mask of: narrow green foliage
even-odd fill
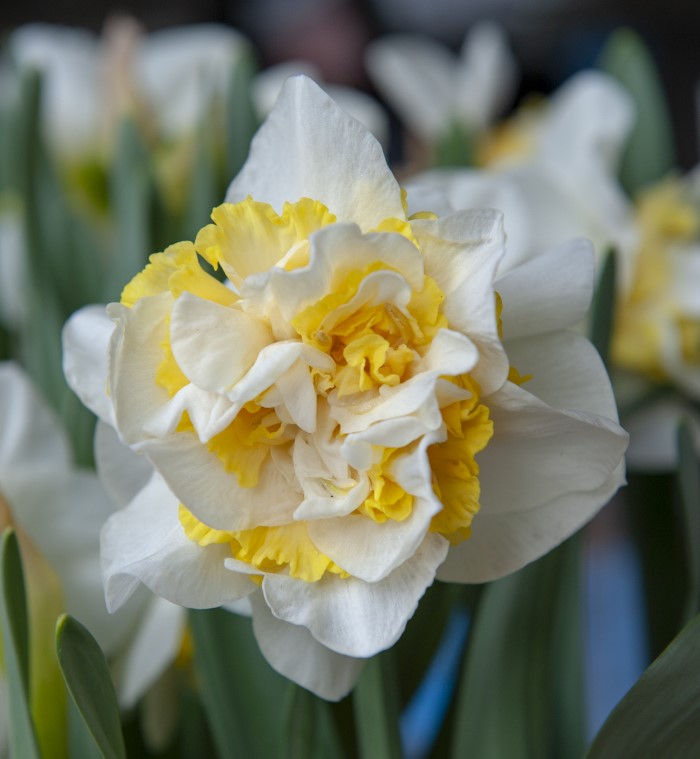
[[[480,759],[519,759],[580,756],[584,747],[581,628],[580,623],[579,537],[575,536],[550,554],[513,575],[488,585],[482,593],[468,646],[455,715],[456,726],[451,755],[455,759],[471,755]]]
[[[285,756],[285,711],[290,683],[272,670],[262,657],[252,632],[250,620],[220,609],[190,611],[190,621],[194,642],[194,662],[201,689],[201,697],[219,755],[223,759],[255,759],[263,756],[269,759]]]
[[[360,759],[400,759],[402,755],[399,727],[399,714],[397,680],[392,651],[387,651],[368,660],[353,694],[353,703]]]
[[[127,757],[121,728],[118,702],[105,657],[99,646],[91,634],[80,622],[68,615],[62,615],[56,624],[56,648],[60,666],[68,690],[85,725],[101,755],[107,759],[121,759]]]
[[[599,732],[587,755],[588,759],[616,759],[620,757],[634,757],[640,759],[671,759],[695,756],[700,745],[700,629],[700,615],[692,620],[652,664],[617,706]]]
[[[591,308],[590,339],[598,351],[605,365],[609,367],[609,351],[613,331],[616,295],[617,263],[615,251],[611,249],[606,254],[599,276]]]
[[[434,145],[434,164],[439,167],[459,167],[472,166],[474,162],[475,137],[465,126],[454,119],[447,129]]]
[[[24,576],[18,541],[14,530],[7,528],[3,534],[0,549],[0,569],[2,573],[2,607],[0,612],[6,676],[9,704],[9,739],[11,755],[25,759],[39,759],[39,749],[30,711],[29,676],[29,631]]]
[[[123,286],[145,266],[148,256],[152,253],[150,228],[154,189],[149,170],[149,158],[144,147],[136,124],[130,120],[124,120],[120,126],[115,156],[110,175],[110,196],[116,233],[114,247],[107,271],[104,297],[108,300],[118,300]]]
[[[330,705],[305,689],[292,685],[289,689],[289,697],[287,710],[286,741],[286,759],[323,759],[330,757],[341,759],[345,755],[337,733]]]
[[[620,178],[623,185],[630,194],[634,194],[642,187],[658,180],[673,168],[675,164],[672,127],[662,83],[653,58],[640,37],[630,29],[619,29],[612,34],[600,56],[599,67],[620,81],[632,96],[636,110],[636,119],[622,159]]]
[[[692,433],[686,421],[678,429],[678,443],[679,463],[678,474],[682,507],[685,523],[683,534],[685,538],[688,573],[688,595],[684,619],[688,621],[700,611],[700,467]]]
[[[226,158],[223,163],[226,168],[225,184],[227,184],[240,170],[246,159],[252,138],[259,125],[251,97],[251,83],[258,69],[256,61],[252,51],[248,51],[240,58],[235,67],[231,79],[227,96],[225,132],[223,143],[226,147]]]

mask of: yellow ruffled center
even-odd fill
[[[290,323],[301,341],[332,357],[336,367],[332,372],[309,368],[321,404],[333,393],[341,399],[354,395],[372,397],[383,386],[397,386],[412,376],[416,362],[424,356],[438,332],[449,325],[442,311],[444,295],[435,281],[424,275],[421,289],[412,290],[407,302],[361,303],[348,307],[367,277],[398,273],[379,260],[370,266],[349,271],[335,281],[333,290],[297,314]],[[130,308],[143,298],[169,293],[175,301],[184,291],[226,307],[240,307],[240,296],[203,268],[198,255],[216,270],[220,265],[236,286],[249,276],[276,266],[289,271],[309,265],[309,235],[336,219],[322,203],[306,199],[286,204],[279,215],[268,205],[248,199],[239,204],[223,204],[212,213],[213,223],[199,232],[195,243],[180,243],[152,256],[147,267],[125,287],[121,302]],[[447,434],[445,442],[429,447],[428,456],[433,472],[433,487],[444,508],[433,519],[430,528],[456,542],[469,537],[470,525],[479,507],[479,470],[475,458],[492,437],[493,427],[487,407],[480,403],[478,387],[468,376],[448,379],[469,391],[470,396],[441,410]],[[316,547],[310,537],[307,522],[300,520],[281,525],[262,525],[239,531],[214,530],[196,518],[184,504],[178,513],[187,537],[202,546],[227,544],[233,558],[248,565],[253,577],[266,573],[283,573],[308,582],[316,582],[329,573],[343,578],[349,575]],[[274,448],[288,449],[281,454],[288,455],[299,430],[263,404],[267,388],[261,388],[261,396],[246,404],[224,430],[205,443],[227,472],[235,474],[239,488],[257,488]],[[406,520],[412,513],[415,498],[401,487],[394,474],[396,460],[412,452],[415,443],[407,448],[375,450],[375,461],[366,474],[370,492],[355,513],[378,523]],[[154,381],[173,396],[190,382],[173,355],[167,323]],[[374,231],[398,233],[418,246],[408,221],[387,219]],[[178,432],[196,433],[186,412],[178,424]],[[339,483],[340,491],[361,474],[350,472],[350,480]],[[342,436],[337,427],[333,436]]]
[[[683,360],[689,364],[700,365],[700,320],[682,312],[672,293],[672,254],[683,256],[683,247],[696,242],[700,237],[700,210],[686,198],[681,182],[677,179],[668,179],[644,192],[638,202],[637,214],[641,235],[641,243],[637,254],[635,274],[630,293],[620,305],[616,316],[612,347],[613,359],[619,366],[646,374],[656,380],[663,380],[667,377],[662,356],[663,341],[665,340],[664,325],[671,325],[676,331]]]

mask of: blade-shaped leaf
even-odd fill
[[[56,648],[65,683],[77,709],[101,754],[107,759],[127,757],[121,728],[118,702],[105,657],[91,633],[79,622],[69,615],[62,615],[56,624]]]
[[[24,576],[17,537],[13,529],[9,528],[4,531],[0,548],[0,570],[2,574],[2,593],[1,618],[5,668],[9,700],[9,742],[12,756],[30,759],[39,758],[39,751],[35,732],[30,713],[29,702],[29,636]]]
[[[456,712],[456,726],[452,747],[452,757],[474,756],[483,759],[580,756],[584,746],[581,656],[579,537],[575,536],[550,554],[513,575],[490,584],[482,593],[467,651]]]
[[[687,422],[679,427],[678,436],[679,466],[678,471],[682,508],[685,521],[685,528],[683,532],[685,538],[688,572],[688,598],[686,604],[686,622],[700,612],[700,464],[692,433]]]
[[[399,714],[397,684],[397,679],[391,650],[369,659],[353,693],[353,704],[360,757],[364,759],[401,759],[402,753],[399,726]]]
[[[340,759],[345,755],[337,733],[330,705],[310,692],[298,686],[290,686],[287,719],[286,759],[322,759],[329,757]]]
[[[616,255],[614,250],[609,250],[606,254],[599,276],[591,308],[590,335],[591,341],[598,351],[606,366],[609,366],[609,351],[614,321],[616,291],[617,263]]]
[[[598,734],[587,755],[588,759],[615,759],[619,757],[690,757],[696,755],[700,739],[700,624],[700,615],[689,623],[647,670],[614,710]]]
[[[251,97],[251,82],[257,71],[257,63],[251,50],[240,57],[234,69],[229,86],[226,109],[226,121],[224,142],[227,152],[225,161],[226,171],[225,184],[229,183],[242,167],[246,159],[252,138],[259,125]]]
[[[633,97],[636,108],[636,120],[623,155],[620,173],[621,182],[627,191],[633,194],[645,185],[658,180],[675,166],[672,129],[663,87],[654,60],[640,37],[630,29],[620,29],[612,34],[600,57],[599,64],[602,69],[620,81]]]
[[[190,621],[194,642],[194,660],[201,688],[201,696],[219,754],[222,759],[229,757],[240,759],[260,757],[273,758],[285,755],[285,710],[290,684],[267,664],[259,650],[251,628],[250,620],[221,609],[190,611]]]
[[[434,164],[439,167],[457,167],[472,166],[474,162],[474,135],[469,132],[464,125],[453,119],[446,131],[436,142],[434,148]]]

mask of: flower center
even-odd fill
[[[257,489],[268,470],[283,463],[296,479],[289,484],[300,493],[301,508],[312,498],[321,499],[322,511],[299,518],[291,514],[283,524],[260,524],[244,530],[216,530],[206,525],[183,503],[179,517],[187,537],[202,546],[227,544],[232,558],[247,565],[251,574],[285,573],[308,582],[319,581],[328,573],[347,578],[348,573],[313,543],[309,528],[313,518],[346,517],[367,519],[378,525],[405,522],[413,513],[418,495],[407,489],[400,473],[403,462],[416,453],[421,435],[396,446],[373,445],[365,466],[342,458],[339,453],[352,438],[337,416],[337,409],[369,409],[420,376],[436,336],[450,325],[442,310],[444,295],[435,280],[421,272],[424,262],[408,222],[390,219],[380,224],[380,234],[369,235],[370,254],[360,251],[348,267],[347,255],[334,265],[333,250],[321,264],[333,270],[325,289],[306,301],[285,321],[269,293],[270,271],[277,277],[298,277],[320,266],[308,238],[336,219],[322,204],[306,199],[287,205],[280,216],[268,206],[249,199],[236,205],[225,204],[212,213],[215,224],[200,231],[195,244],[181,243],[151,257],[150,265],[125,288],[121,303],[131,308],[143,299],[170,293],[173,305],[164,320],[159,360],[153,380],[172,398],[195,382],[191,368],[176,359],[173,308],[185,292],[262,324],[259,331],[288,346],[302,346],[325,358],[309,364],[296,362],[297,388],[310,387],[305,404],[316,404],[316,422],[307,428],[294,416],[281,379],[258,386],[256,396],[242,403],[226,427],[202,442],[241,488]],[[467,375],[445,376],[431,382],[450,382],[453,388],[437,410],[441,441],[427,447],[427,458],[432,474],[432,491],[441,503],[425,527],[455,542],[468,538],[472,521],[479,508],[479,468],[474,457],[488,444],[494,428],[475,382]],[[200,266],[197,252],[215,268],[221,265],[238,292],[217,281]],[[383,242],[398,237],[408,260],[384,253]],[[184,411],[176,432],[197,436],[194,420]],[[227,398],[236,398],[236,383],[232,387]],[[235,341],[228,350],[241,353]]]

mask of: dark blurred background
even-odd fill
[[[457,50],[468,27],[479,19],[491,18],[507,29],[514,52],[522,68],[521,92],[538,91],[547,93],[576,70],[593,64],[609,32],[623,24],[640,33],[657,61],[669,101],[681,169],[687,169],[698,163],[699,139],[697,95],[700,76],[700,3],[695,0],[485,0],[273,0],[185,0],[166,3],[153,0],[90,0],[64,0],[61,4],[44,0],[25,0],[20,3],[4,3],[0,12],[0,34],[7,34],[12,28],[34,21],[81,26],[99,33],[108,17],[123,13],[137,18],[147,31],[178,25],[212,21],[234,25],[255,43],[263,66],[290,59],[302,58],[316,62],[327,81],[369,89],[362,62],[363,48],[369,40],[384,33],[412,31],[431,35]]]

